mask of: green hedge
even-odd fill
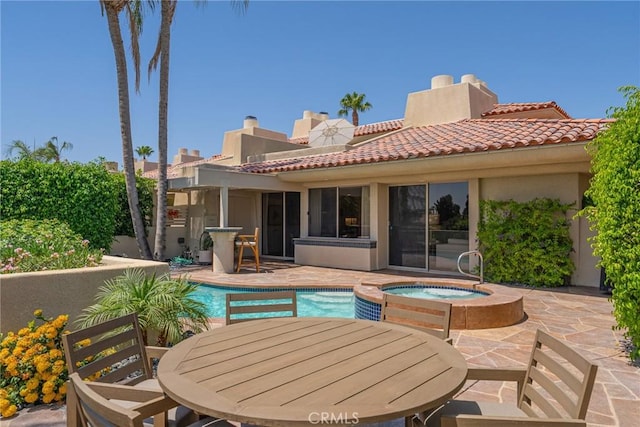
[[[0,188],[2,199],[0,207],[0,216],[3,220],[14,219],[58,219],[68,224],[72,230],[88,240],[92,248],[110,249],[115,228],[116,194],[115,188],[109,172],[101,164],[95,163],[85,164],[60,162],[50,164],[27,160],[17,162],[7,161],[0,162]]]
[[[134,236],[127,199],[124,174],[108,172],[100,161],[87,164],[61,162],[49,164],[30,160],[13,161],[7,160],[0,162],[0,216],[3,220],[16,219],[58,219],[67,223],[73,231],[89,241],[90,247],[98,249],[103,247],[108,254],[115,235]],[[137,177],[140,205],[148,226],[153,215],[153,180]]]
[[[117,192],[117,200],[118,208],[116,212],[116,222],[114,236],[123,235],[133,237],[135,236],[129,208],[124,174],[111,174],[115,183]],[[150,227],[153,216],[153,197],[155,185],[153,180],[137,176],[136,183],[141,211],[146,227]]]
[[[514,283],[542,287],[555,287],[567,284],[575,268],[570,256],[572,245],[567,214],[572,205],[562,204],[559,200],[543,199],[535,199],[528,202],[521,203],[513,201],[480,201],[481,219],[478,229],[479,248],[484,258],[484,272],[486,280],[502,283]]]
[[[626,107],[613,109],[611,116],[616,119],[607,130],[597,136],[587,147],[592,157],[592,171],[594,175],[591,181],[591,186],[586,194],[593,202],[593,206],[583,209],[597,231],[594,241],[595,255],[601,257],[601,265],[605,270],[608,278],[613,286],[612,295],[614,314],[620,329],[625,329],[625,335],[634,344],[629,356],[633,359],[640,358],[640,89],[636,87],[626,87],[621,89],[627,101]]]

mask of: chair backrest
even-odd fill
[[[253,235],[249,234],[241,234],[237,236],[237,241],[236,239],[237,244],[253,245],[251,244],[255,243],[256,247],[258,245],[259,235],[259,227],[256,227]]]
[[[557,339],[538,329],[535,339],[523,389],[518,401],[518,407],[532,417],[539,417],[585,419],[597,371],[597,366],[586,359],[576,351]]]
[[[69,376],[69,387],[68,392],[73,395],[78,407],[80,411],[79,422],[83,427],[143,427],[144,415],[132,409],[114,403],[94,389],[95,384],[83,381],[79,374],[76,372]]]
[[[297,302],[295,289],[287,291],[258,292],[240,293],[231,293],[226,295],[226,323],[227,325],[244,321],[253,320],[258,318],[273,317],[297,317]],[[259,314],[259,316],[247,317],[253,314]]]
[[[415,298],[392,294],[384,292],[380,320],[413,327],[423,330],[435,336],[444,340],[449,338],[451,315],[451,304],[446,302],[421,298]]]
[[[82,379],[90,379],[101,382],[131,385],[153,377],[136,313],[132,313],[115,319],[63,335],[63,344],[69,373],[77,372]]]

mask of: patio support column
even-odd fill
[[[219,227],[228,227],[228,193],[229,189],[227,184],[224,184],[220,189],[220,216]]]

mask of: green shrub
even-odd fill
[[[117,202],[118,208],[116,211],[116,220],[114,236],[123,235],[133,237],[135,236],[128,204],[124,174],[119,173],[117,174],[111,174],[115,184],[115,188],[117,195]],[[136,184],[141,212],[146,227],[150,227],[153,216],[153,197],[155,185],[155,181],[137,175],[136,180]]]
[[[605,270],[608,278],[613,285],[612,298],[615,318],[620,329],[626,329],[625,336],[630,339],[634,347],[630,353],[632,359],[640,358],[640,89],[636,87],[626,87],[621,89],[627,100],[626,107],[613,108],[611,116],[617,120],[611,124],[607,130],[599,134],[587,147],[592,157],[592,169],[593,175],[590,188],[585,195],[593,201],[593,206],[583,210],[587,215],[597,232],[593,240],[594,254],[601,257],[601,265]]]
[[[567,284],[571,274],[575,268],[570,256],[572,245],[567,214],[572,205],[562,204],[559,200],[543,199],[535,199],[530,202],[520,203],[513,201],[480,201],[481,219],[478,230],[479,248],[484,258],[484,273],[487,280],[503,283],[514,283],[545,287],[555,287]]]
[[[88,240],[83,240],[79,234],[73,232],[66,223],[56,220],[10,220],[0,222],[0,274],[35,271],[64,269],[98,265],[102,258],[102,250],[90,249]]]
[[[126,269],[122,275],[105,282],[96,295],[96,303],[83,310],[83,314],[79,317],[78,322],[82,328],[97,324],[133,312],[137,313],[145,344],[152,344],[154,338],[157,345],[163,346],[169,343],[175,344],[183,338],[183,329],[187,328],[196,333],[208,329],[206,309],[205,304],[193,297],[199,285],[188,282],[186,277],[172,278],[168,273],[157,276],[148,276],[140,269]]]
[[[68,224],[71,229],[89,241],[92,248],[110,250],[114,234],[116,206],[116,193],[111,175],[101,164],[95,163],[85,164],[61,162],[50,164],[27,160],[17,162],[7,161],[0,162],[0,189],[2,202],[0,206],[0,216],[3,220],[16,219],[58,219]]]

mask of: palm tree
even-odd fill
[[[154,259],[163,260],[165,256],[166,242],[167,202],[167,192],[168,188],[167,175],[168,162],[167,158],[168,136],[168,104],[169,82],[170,38],[171,25],[177,4],[177,0],[162,0],[161,5],[161,24],[156,49],[148,67],[149,79],[152,72],[160,62],[159,97],[158,120],[158,167],[156,225],[156,231],[154,245]]]
[[[35,150],[36,157],[47,163],[52,161],[56,163],[61,162],[61,153],[66,150],[70,150],[73,148],[73,144],[65,141],[60,145],[56,136],[52,136],[50,140],[46,142],[44,146],[39,148]]]
[[[11,144],[6,147],[6,153],[7,157],[13,157],[15,152],[18,152],[15,156],[16,160],[35,159],[35,149],[32,151],[30,147],[24,142],[20,140],[14,140]]]
[[[342,117],[348,115],[350,110],[352,113],[352,123],[355,127],[359,125],[359,119],[358,112],[364,112],[373,107],[369,102],[365,102],[366,94],[359,94],[356,92],[350,93],[352,94],[347,93],[340,102],[341,108],[338,112],[338,116]]]
[[[140,61],[138,39],[142,23],[140,1],[114,0],[99,0],[102,12],[106,14],[110,36],[115,56],[119,102],[119,114],[120,118],[123,158],[123,165],[128,201],[136,240],[142,259],[153,259],[146,236],[145,226],[140,209],[136,181],[131,130],[130,103],[129,98],[128,79],[125,50],[120,27],[119,13],[126,9],[131,35],[131,48],[136,76],[136,91],[139,87],[139,65]]]
[[[153,154],[154,150],[149,146],[138,146],[135,151],[138,156],[142,157],[143,160],[146,160],[147,156],[151,156]]]
[[[149,345],[150,339],[155,338],[157,345],[164,346],[168,343],[177,344],[183,337],[183,331],[188,329],[197,334],[209,328],[205,304],[193,298],[193,293],[197,290],[198,285],[190,283],[186,277],[171,278],[169,272],[159,276],[148,276],[140,269],[127,269],[122,275],[106,281],[104,286],[100,287],[96,296],[96,303],[84,309],[77,322],[84,328],[131,313],[137,313],[145,345]]]
[[[160,62],[158,125],[158,171],[157,194],[156,225],[156,232],[154,246],[154,259],[163,260],[165,256],[166,242],[167,202],[167,190],[168,186],[167,177],[168,115],[169,70],[171,26],[177,5],[177,0],[161,0],[161,23],[159,36],[154,54],[149,63],[148,70],[149,78],[152,72]],[[232,6],[241,12],[246,11],[249,1],[245,0],[241,2],[232,1]]]

